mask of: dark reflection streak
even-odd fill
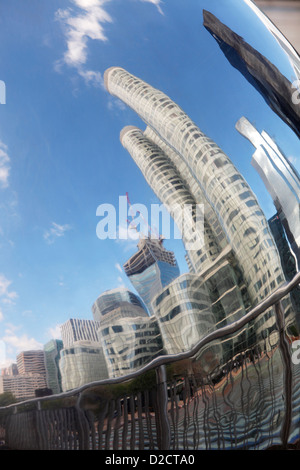
[[[183,397],[184,403],[184,449],[187,450],[188,448],[188,442],[187,438],[188,432],[189,410],[189,396],[188,392],[189,388],[189,384],[188,377],[185,377],[185,384]]]
[[[175,408],[174,423],[174,430],[176,431],[174,434],[175,437],[173,447],[175,448],[173,449],[178,448],[179,434],[179,404],[179,400],[178,396],[176,392],[177,388],[176,389],[177,384],[178,383],[174,382],[174,404]]]
[[[270,443],[272,442],[273,430],[274,429],[275,431],[275,424],[274,426],[276,414],[276,407],[275,392],[274,379],[273,362],[273,358],[269,356],[267,352],[269,350],[267,349],[271,350],[270,337],[268,337],[265,341],[265,343],[268,341],[269,343],[269,348],[268,348],[266,343],[263,351],[266,351],[266,355],[268,359],[267,362],[268,369],[269,385],[270,383],[269,395],[271,399],[271,407],[272,413],[270,421],[272,424],[272,428],[270,425],[269,431],[269,435]]]
[[[109,404],[109,410],[107,418],[107,426],[105,439],[106,439],[105,443],[105,447],[106,449],[110,449],[110,444],[111,440],[110,435],[111,437],[111,425],[113,418],[114,411],[115,409],[115,405],[114,400],[111,400]]]
[[[149,404],[149,391],[145,389],[144,393],[145,405],[145,409],[146,425],[148,436],[150,449],[154,449],[154,445],[152,433],[152,429],[151,416]]]
[[[203,10],[204,26],[216,40],[225,56],[232,66],[241,72],[244,76],[259,92],[273,111],[300,137],[300,113],[299,106],[293,103],[292,96],[294,91],[292,84],[270,61],[251,46],[241,37],[220,21],[210,12]]]
[[[134,449],[135,448],[136,436],[135,414],[135,407],[134,398],[135,397],[131,396],[129,402],[130,411],[131,419],[131,434],[130,449]]]
[[[105,402],[105,405],[103,409],[100,413],[100,415],[98,419],[98,449],[100,450],[104,449],[103,440],[104,421],[105,418],[107,414],[108,408],[108,402]]]
[[[259,358],[256,363],[256,368],[258,376],[259,391],[261,399],[261,415],[262,417],[264,412],[268,407],[268,401],[269,397],[265,392],[266,390],[264,382],[264,375],[262,369],[262,362]],[[263,429],[263,424],[262,424],[260,429],[261,433],[261,437],[263,437],[264,430]],[[259,411],[259,406],[258,409]]]
[[[145,439],[143,427],[142,412],[142,394],[140,391],[137,396],[138,412],[139,431],[139,450],[144,450],[144,439]]]
[[[251,381],[249,377],[249,371],[248,369],[250,366],[249,358],[245,357],[245,377],[248,383],[247,391],[247,395],[246,399],[247,407],[246,415],[249,416],[248,421],[248,427],[249,431],[248,434],[250,437],[251,426],[250,409],[251,409],[250,405],[251,397]]]
[[[233,360],[231,360],[229,364],[229,369],[227,375],[227,379],[226,386],[224,386],[223,391],[223,397],[224,403],[226,403],[231,410],[231,413],[228,415],[232,418],[228,424],[228,428],[229,430],[231,447],[233,448],[234,441],[236,445],[236,433],[235,429],[236,417],[234,410],[234,407],[230,399],[230,396],[232,392],[233,386],[234,388],[234,383],[232,375]],[[232,430],[232,425],[234,429],[234,433]]]
[[[248,369],[249,361],[247,357],[247,353],[245,351],[243,354],[243,363],[241,384],[243,388],[242,398],[241,396],[242,401],[244,416],[248,418],[246,418],[247,423],[246,430],[247,431],[246,448],[248,448],[249,442],[249,438],[251,427],[251,420],[249,416],[250,412],[250,381],[248,375]],[[245,386],[245,390],[244,392],[244,388]]]
[[[201,434],[200,423],[199,417],[201,412],[200,399],[198,391],[198,386],[197,389],[197,395],[196,399],[197,403],[197,419],[196,423],[197,427],[197,449],[200,448],[200,438]]]
[[[193,375],[192,380],[192,388],[193,406],[192,421],[194,430],[193,433],[193,448],[197,450],[197,438],[199,434],[198,427],[199,426],[198,421],[198,397],[196,392],[197,388],[195,378]]]
[[[257,401],[257,406],[255,407],[256,411],[256,421],[259,422],[262,415],[262,410],[265,406],[264,391],[264,385],[263,385],[261,373],[260,369],[260,361],[256,361],[256,358],[254,354],[253,356],[253,367],[255,372],[257,376],[257,380],[255,383],[257,384],[259,397]],[[262,435],[262,431],[261,428],[257,428],[257,433],[256,444],[259,448],[259,443]]]
[[[244,361],[244,355],[240,353],[238,360],[241,365],[241,372],[240,387],[241,393],[240,391],[241,403],[241,408],[245,421],[245,431],[246,441],[244,441],[244,447],[247,448],[248,438],[248,429],[249,423],[248,414],[245,410],[244,399],[244,370],[245,366]]]
[[[209,415],[208,404],[208,400],[206,396],[206,391],[205,386],[202,381],[201,388],[201,393],[202,401],[204,405],[203,418],[203,429],[204,433],[205,447],[206,449],[210,448],[210,444],[209,440],[210,432],[208,420]]]
[[[221,449],[221,443],[223,444],[222,446],[223,450],[225,447],[224,436],[221,423],[221,418],[220,413],[218,410],[218,404],[217,399],[216,392],[214,391],[212,399],[213,401],[214,417],[217,425],[218,443],[218,449]]]
[[[175,417],[176,397],[176,383],[174,380],[170,385],[170,410],[169,414],[170,418],[170,426],[172,435],[174,436],[176,432]],[[171,440],[172,446],[172,448],[175,449],[175,440],[173,440],[173,443]]]
[[[292,364],[290,352],[288,343],[286,338],[284,329],[285,325],[284,318],[284,314],[282,309],[281,302],[277,302],[275,305],[276,320],[279,332],[279,345],[282,358],[284,366],[284,388],[285,392],[284,396],[285,400],[285,414],[283,423],[282,427],[281,436],[283,448],[287,448],[292,419]]]
[[[128,400],[126,395],[124,395],[123,398],[123,424],[122,443],[122,448],[123,450],[127,450],[127,446],[128,426]]]
[[[118,398],[117,401],[116,409],[117,413],[117,416],[115,424],[114,433],[114,449],[116,449],[116,451],[119,447],[119,432],[121,416],[121,405],[120,398]]]

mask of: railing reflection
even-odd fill
[[[296,385],[299,371],[291,359],[291,345],[295,338],[287,334],[287,323],[281,306],[284,300],[300,282],[300,273],[238,321],[211,333],[201,340],[191,351],[171,356],[164,356],[157,358],[138,371],[127,376],[89,384],[75,390],[58,395],[17,403],[0,409],[0,432],[10,449],[89,449],[94,450],[233,449],[264,449],[272,447],[288,448],[299,436],[299,389]],[[249,348],[249,342],[242,333],[245,326],[267,313],[276,318],[276,328],[267,336],[262,329],[254,344]],[[216,364],[213,352],[215,344],[224,343],[234,335],[239,341],[240,351],[225,362]]]

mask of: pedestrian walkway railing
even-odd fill
[[[212,332],[203,338],[189,351],[157,358],[139,370],[126,376],[88,384],[77,389],[56,395],[28,400],[0,408],[0,436],[10,449],[58,450],[178,450],[287,448],[293,446],[299,437],[300,415],[299,367],[293,357],[298,336],[294,309],[289,307],[297,301],[300,278],[300,273],[269,297],[250,311],[241,319]]]

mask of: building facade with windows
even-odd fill
[[[63,340],[51,340],[44,345],[45,365],[46,369],[46,373],[47,387],[51,390],[53,394],[59,394],[62,390],[62,383],[61,372],[59,367],[60,353],[63,348]]]
[[[167,285],[180,274],[178,266],[173,252],[166,250],[163,245],[163,239],[141,238],[138,244],[138,250],[124,265],[124,270],[135,289],[145,304],[150,314],[152,314],[151,300],[157,292]]]
[[[92,309],[95,320],[99,323],[98,334],[98,338],[102,345],[107,365],[109,377],[118,377],[139,369],[156,357],[163,353],[161,336],[157,321],[153,316],[149,316],[142,303],[137,296],[129,291],[122,289],[115,289],[105,292],[97,299]]]
[[[61,357],[59,362],[62,378],[62,390],[66,391],[74,389],[86,384],[96,381],[104,380],[108,378],[108,372],[105,358],[101,344],[99,342],[85,341],[76,341],[71,345],[61,351]]]
[[[75,319],[70,319],[60,326],[61,336],[63,343],[63,347],[67,348],[73,345],[74,342],[81,341],[87,341],[96,342],[98,341],[97,332],[98,325],[93,320],[81,319],[73,318]]]

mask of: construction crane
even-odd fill
[[[141,216],[142,219],[144,223],[148,230],[148,234],[149,238],[152,238],[151,234],[153,233],[154,234],[154,238],[155,238],[162,241],[163,237],[159,235],[157,231],[152,229],[151,227],[145,219],[140,211],[137,211],[136,213]],[[130,201],[128,192],[126,192],[127,203],[128,203],[129,208],[129,212],[130,214],[130,209],[132,206]],[[133,222],[133,215],[131,223],[127,218],[127,222],[131,224],[135,229],[137,232],[138,233],[137,227]]]

